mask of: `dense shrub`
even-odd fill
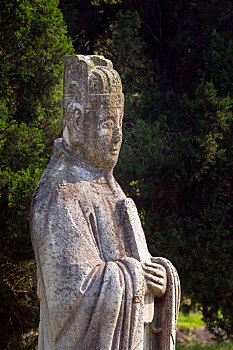
[[[51,153],[53,139],[59,134],[61,127],[61,105],[62,89],[63,57],[73,51],[71,43],[67,36],[62,14],[58,8],[58,0],[40,0],[42,1],[16,0],[10,1],[2,0],[0,4],[0,20],[1,24],[0,37],[0,112],[1,116],[0,125],[0,156],[1,160],[0,181],[1,200],[0,207],[1,247],[0,246],[1,275],[0,279],[3,286],[0,293],[1,307],[1,325],[0,329],[1,348],[5,349],[9,341],[13,344],[15,338],[19,337],[22,332],[28,332],[38,324],[38,313],[35,290],[35,272],[32,248],[30,242],[28,222],[29,210],[32,194],[46,166]],[[14,344],[11,349],[16,349]]]

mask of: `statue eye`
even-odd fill
[[[109,121],[105,121],[103,124],[103,127],[106,128],[112,128],[114,124],[112,120],[107,120]]]

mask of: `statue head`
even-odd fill
[[[117,161],[120,149],[122,138],[122,124],[124,100],[122,89],[121,80],[118,73],[113,69],[112,62],[101,56],[91,56],[75,55],[65,57],[64,75],[63,116],[63,143],[68,150],[77,155],[89,163],[102,169],[112,169],[115,165]]]

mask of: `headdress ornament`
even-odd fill
[[[102,56],[91,55],[87,56],[81,55],[74,55],[70,56],[66,56],[64,64],[64,82],[63,84],[64,88],[63,95],[64,113],[70,103],[78,104],[85,109],[110,108],[123,107],[124,101],[124,96],[122,92],[122,86],[120,76],[113,68],[112,62]]]

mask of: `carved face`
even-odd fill
[[[102,169],[112,169],[116,165],[119,154],[120,149],[122,140],[122,130],[123,108],[108,108],[102,109],[89,110],[86,115],[84,119],[84,138],[85,140],[82,149],[82,157],[89,163]]]

